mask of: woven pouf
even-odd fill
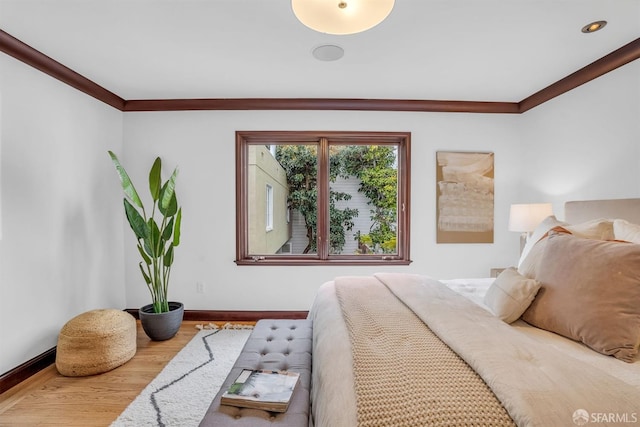
[[[84,376],[93,375],[109,371],[129,361],[136,354],[136,321],[134,317],[126,312],[114,309],[97,309],[80,314],[67,322],[60,331],[58,338],[56,357],[56,366],[59,373],[65,376]]]

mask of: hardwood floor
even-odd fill
[[[65,377],[60,375],[52,365],[0,395],[0,426],[81,426],[85,427],[98,426],[109,426],[127,406],[197,332],[195,325],[209,322],[184,321],[179,332],[171,340],[159,342],[149,341],[138,321],[137,352],[133,359],[121,366],[104,374],[86,377]],[[213,322],[220,325],[226,322]]]

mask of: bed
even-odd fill
[[[640,225],[640,199],[566,202],[564,222],[550,216],[539,225],[525,245],[518,265],[505,270],[495,279],[436,280],[424,275],[395,273],[339,277],[320,286],[309,315],[313,322],[312,423],[317,427],[467,425],[503,426],[632,425],[640,422]]]

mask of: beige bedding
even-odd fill
[[[632,421],[640,411],[640,363],[629,364],[596,353],[574,342],[524,325],[519,321],[511,325],[502,322],[480,306],[452,291],[442,284],[422,276],[402,274],[381,274],[375,276],[419,316],[440,338],[463,358],[486,381],[518,426],[540,426],[573,425],[573,414],[582,409],[599,420],[599,425],[616,425],[623,419]],[[312,409],[315,426],[352,427],[357,425],[356,397],[354,390],[353,361],[348,333],[335,293],[334,282],[328,282],[320,288],[310,314],[314,322]],[[614,418],[604,415],[604,422],[601,414],[615,414]]]
[[[358,427],[382,427],[392,425],[396,427],[437,427],[448,424],[463,425],[471,424],[500,427],[515,427],[507,412],[488,387],[472,368],[444,343],[399,299],[390,297],[389,289],[375,277],[356,276],[336,278],[335,289],[351,339],[356,394]]]

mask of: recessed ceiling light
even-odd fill
[[[312,53],[315,58],[322,61],[334,61],[340,59],[344,54],[344,49],[336,45],[322,45],[313,49]]]
[[[581,31],[584,33],[592,33],[597,31],[603,28],[607,23],[607,21],[602,20],[600,21],[596,21],[591,23],[584,26]]]

